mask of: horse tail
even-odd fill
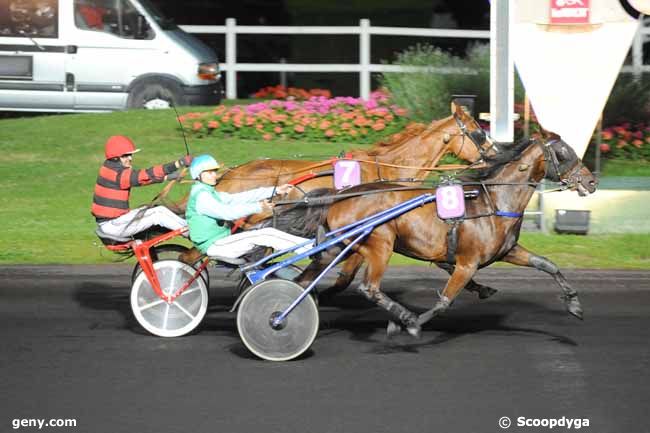
[[[330,196],[334,194],[335,190],[328,188],[319,188],[306,193],[307,203],[299,203],[292,205],[275,207],[275,216],[261,222],[257,228],[270,227],[274,227],[278,229],[294,235],[309,238],[315,237],[319,226],[320,225],[326,226],[326,219],[329,208],[335,200],[318,200],[319,197]]]

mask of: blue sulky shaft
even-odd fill
[[[386,210],[382,211],[356,222],[335,230],[327,234],[328,236],[332,234],[341,232],[348,229],[350,230],[318,245],[308,251],[294,256],[261,270],[248,274],[249,281],[254,284],[264,279],[278,270],[296,262],[325,250],[345,239],[350,238],[361,233],[368,228],[372,229],[415,208],[431,202],[435,200],[435,195],[428,193],[413,198]],[[308,242],[304,243],[285,250],[280,251],[257,262],[249,267],[256,267],[266,262],[271,259],[290,252],[299,247],[307,244]]]
[[[355,227],[348,231],[311,249],[304,253],[295,256],[252,274],[248,276],[252,283],[256,283],[279,269],[295,262],[324,250],[343,240],[357,236],[354,240],[347,245],[337,256],[315,279],[292,304],[288,307],[277,317],[273,320],[273,326],[278,326],[303,299],[310,294],[316,285],[328,271],[342,260],[352,247],[372,232],[374,228],[413,209],[424,205],[435,200],[435,194],[423,194],[384,211],[378,213],[340,229],[334,232],[339,232],[346,228]]]
[[[341,251],[337,256],[314,280],[292,304],[288,307],[277,317],[273,321],[271,326],[277,327],[302,301],[307,296],[308,296],[316,285],[329,270],[341,261],[341,260],[348,252],[352,247],[372,232],[372,228],[369,228],[364,231]]]

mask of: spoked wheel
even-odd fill
[[[179,255],[188,251],[189,251],[189,248],[176,244],[163,244],[151,248],[150,253],[153,263],[162,260],[178,260]],[[136,264],[132,272],[131,280],[133,284],[136,279],[141,273],[142,269],[139,263]],[[209,287],[209,275],[207,267],[201,272],[201,277],[205,283],[206,287]],[[197,270],[203,262],[199,261],[192,265]]]
[[[206,313],[208,302],[208,292],[204,281],[200,278],[196,278],[188,288],[170,304],[158,296],[149,282],[146,276],[143,272],[138,275],[133,285],[131,293],[131,308],[139,324],[152,334],[163,337],[175,337],[184,335],[192,331],[200,324]],[[197,271],[190,266],[177,260],[163,260],[154,263],[154,269],[164,294],[172,294],[178,291]]]
[[[273,361],[285,361],[293,359],[304,353],[312,344],[317,334],[319,327],[319,317],[316,304],[311,296],[307,296],[286,318],[279,326],[272,326],[273,320],[303,293],[303,288],[294,282],[281,279],[269,279],[261,282],[250,288],[243,298],[239,306],[237,317],[237,324],[240,337],[248,349],[257,356],[263,359]]]

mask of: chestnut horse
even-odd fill
[[[505,261],[516,265],[533,267],[551,274],[563,291],[567,310],[575,316],[582,319],[582,310],[577,293],[569,284],[554,263],[517,245],[523,213],[538,183],[544,178],[565,183],[582,195],[594,192],[598,183],[567,143],[554,139],[544,144],[538,140],[523,141],[487,160],[488,167],[482,170],[470,181],[479,183],[483,191],[476,200],[467,200],[466,218],[458,225],[458,241],[453,260],[449,261],[447,237],[451,225],[437,217],[435,202],[424,205],[375,228],[362,243],[354,247],[368,264],[363,281],[358,288],[367,298],[389,312],[396,322],[390,321],[388,328],[389,336],[404,328],[413,336],[419,336],[421,325],[447,309],[462,288],[468,284],[479,269],[497,261]],[[433,308],[418,316],[380,291],[380,283],[393,251],[420,260],[446,264],[452,268],[451,276]],[[329,228],[334,230],[427,192],[423,189],[419,191],[389,191],[345,199],[332,204],[327,211],[326,222]],[[303,284],[334,258],[336,247],[324,253],[310,265],[301,277]],[[362,185],[347,192],[396,187],[383,183]]]

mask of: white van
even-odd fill
[[[0,0],[0,111],[109,111],[130,108],[166,108],[172,105],[215,105],[219,103],[222,93],[217,57],[214,51],[197,39],[183,31],[165,17],[147,0]]]

